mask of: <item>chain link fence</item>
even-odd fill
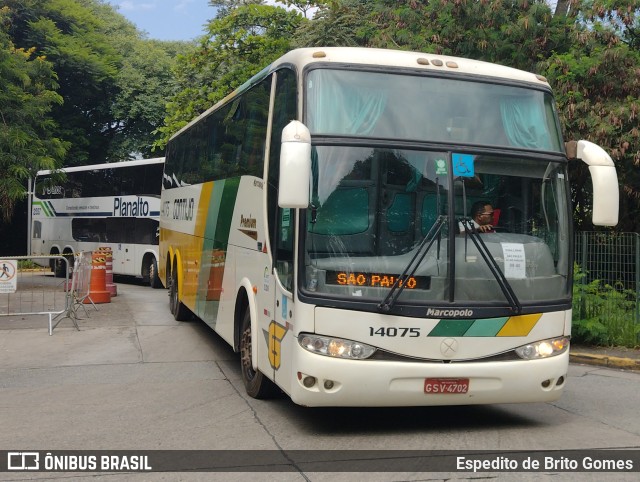
[[[640,233],[578,232],[575,236],[575,255],[576,271],[574,277],[574,300],[573,307],[574,335],[582,341],[610,345],[637,346],[640,333]]]

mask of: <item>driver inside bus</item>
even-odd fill
[[[490,233],[495,232],[493,224],[494,212],[493,206],[489,203],[485,201],[476,201],[471,208],[471,222],[472,226],[477,232],[484,233]],[[461,235],[465,233],[465,228],[461,222],[459,226]]]

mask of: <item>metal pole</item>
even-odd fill
[[[638,233],[634,233],[635,249],[635,289],[636,297],[635,322],[636,324],[640,323],[640,236]],[[638,338],[640,338],[640,334],[639,332]]]
[[[32,254],[31,246],[32,238],[32,213],[33,209],[32,205],[33,199],[33,186],[32,179],[30,176],[28,179],[28,213],[27,242],[27,256]]]

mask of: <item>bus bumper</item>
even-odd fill
[[[488,362],[472,362],[443,364],[437,363],[353,360],[338,359],[310,353],[300,347],[296,352],[297,361],[290,393],[291,398],[295,403],[305,406],[424,406],[548,402],[556,400],[560,397],[566,384],[569,359],[569,351],[547,359]],[[425,381],[429,378],[468,379],[468,393],[425,393]],[[313,377],[316,382],[311,385],[312,380],[306,377]]]

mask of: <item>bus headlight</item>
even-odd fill
[[[375,354],[376,348],[366,344],[350,340],[320,336],[309,334],[300,334],[298,338],[299,344],[305,349],[313,353],[326,356],[349,359],[366,359]]]
[[[565,352],[569,347],[569,337],[560,337],[558,338],[544,340],[522,346],[515,349],[515,351],[519,357],[529,360],[532,359],[540,359],[559,355]]]

